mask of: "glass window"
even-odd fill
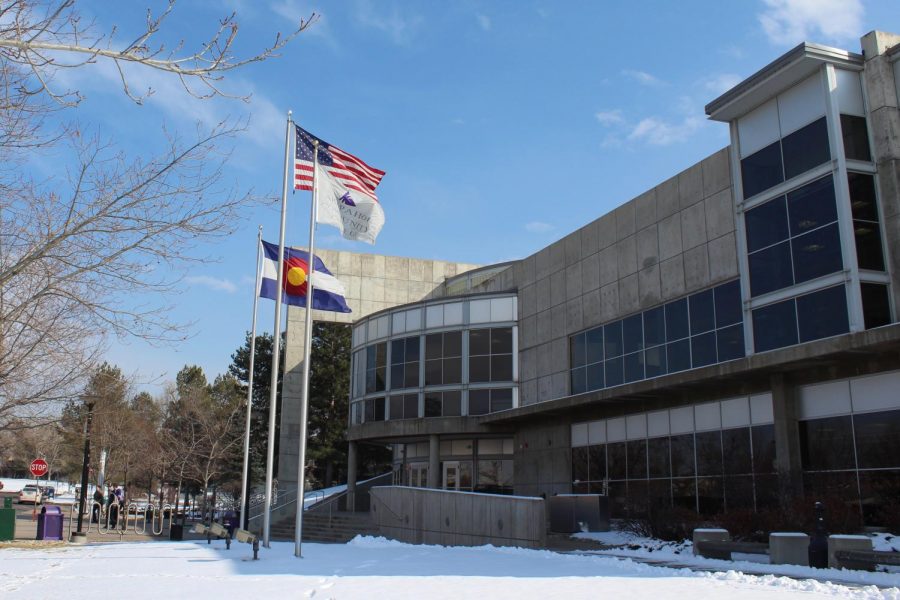
[[[632,382],[644,379],[644,352],[636,352],[634,353],[625,355],[624,360],[624,372],[625,382]]]
[[[871,161],[871,156],[866,123],[866,119],[863,117],[841,114],[840,118],[844,149],[846,159],[865,161]]]
[[[603,351],[603,330],[600,326],[596,328],[588,331],[585,336],[586,363],[590,364],[602,361],[604,356]]]
[[[404,409],[403,400],[403,396],[390,396],[390,414],[389,416],[390,420],[394,420],[403,419]]]
[[[784,164],[784,173],[785,179],[790,179],[826,162],[831,158],[825,116],[816,121],[782,138],[782,148]]]
[[[730,476],[726,475],[724,479],[724,490],[725,494],[726,510],[730,511],[738,509],[748,509],[752,510],[754,507],[754,499],[753,478],[749,475]]]
[[[796,298],[800,341],[805,342],[849,332],[849,328],[845,286],[841,285]]]
[[[723,461],[722,454],[721,431],[715,431],[696,433],[695,437],[697,464],[697,476],[721,475],[723,472]]]
[[[696,368],[716,363],[716,332],[710,332],[704,334],[695,336],[691,338],[691,350],[692,366]]]
[[[651,508],[670,508],[672,505],[671,482],[669,479],[662,479],[652,480],[648,481],[648,498]]]
[[[666,339],[665,334],[665,319],[664,306],[660,306],[643,312],[644,342],[646,348],[665,343]]]
[[[691,335],[695,335],[701,333],[712,330],[715,326],[713,293],[711,289],[689,296]]]
[[[717,286],[714,290],[716,327],[720,328],[737,323],[742,322],[742,310],[740,284],[739,280],[735,280],[731,282]]]
[[[743,194],[745,198],[749,198],[784,181],[784,175],[782,167],[780,141],[776,142],[760,150],[741,160],[741,167]]]
[[[583,393],[588,390],[586,380],[586,367],[581,367],[570,370],[570,394],[574,395]]]
[[[696,480],[692,477],[685,479],[672,479],[672,489],[673,503],[676,507],[685,508],[691,510],[697,510],[696,487]]]
[[[874,178],[872,175],[852,172],[848,172],[848,181],[850,196],[852,216],[856,220],[879,221],[879,217],[877,205]]]
[[[723,362],[745,357],[743,325],[739,324],[718,330],[716,333],[717,357],[719,362]]]
[[[670,477],[671,473],[669,451],[669,438],[666,437],[648,439],[648,456],[649,478],[655,478]]]
[[[513,405],[513,397],[511,388],[505,388],[503,389],[495,389],[491,390],[491,412],[496,412],[511,409]]]
[[[605,372],[606,386],[609,387],[617,386],[622,384],[624,380],[623,361],[623,357],[619,357],[605,361]]]
[[[691,368],[691,346],[689,338],[679,341],[667,344],[666,348],[668,372],[672,373],[689,369]]]
[[[750,429],[749,427],[722,430],[722,451],[724,466],[724,471],[726,475],[748,474],[752,472]]]
[[[407,394],[403,396],[404,400],[404,418],[418,418],[419,414],[418,399],[418,394]]]
[[[689,329],[687,299],[683,298],[669,303],[665,304],[666,338],[669,343],[689,336]]]
[[[490,329],[473,329],[469,331],[469,349],[470,355],[487,355],[491,353]],[[583,356],[583,339],[582,346],[579,353]]]
[[[791,299],[756,309],[752,312],[755,352],[760,352],[797,344],[798,340],[795,302]]]
[[[670,437],[670,445],[672,469],[672,473],[673,477],[691,477],[695,475],[694,451],[694,438],[693,434],[684,434]]]
[[[490,390],[484,389],[470,389],[468,393],[468,415],[479,415],[488,414],[490,411]],[[573,382],[575,374],[573,370]]]
[[[490,356],[470,356],[469,361],[469,382],[488,382],[491,380],[490,373]]]
[[[626,479],[626,442],[618,442],[607,444],[607,463],[608,475],[610,479]]]
[[[643,439],[638,440],[632,440],[627,442],[627,475],[629,479],[645,479],[647,476],[647,441]]]
[[[386,373],[387,369],[386,364],[386,343],[379,343],[366,348],[366,393],[385,391]]]
[[[847,416],[833,417],[799,422],[801,461],[804,470],[830,470],[855,469],[851,416]]]
[[[443,333],[443,357],[458,357],[462,355],[461,331],[454,331]]]
[[[856,246],[857,259],[859,268],[878,271],[884,271],[885,267],[875,190],[874,179],[871,175],[850,172],[848,176]]]
[[[588,447],[574,447],[572,450],[572,477],[573,481],[580,482],[588,480]]]
[[[604,386],[604,367],[603,363],[596,363],[586,367],[587,378],[586,385],[588,390],[593,390],[602,389]]]
[[[368,399],[364,401],[364,406],[365,414],[364,418],[365,422],[381,421],[385,420],[385,398],[374,398],[372,399]]]
[[[747,211],[745,215],[745,225],[747,237],[748,252],[753,252],[789,238],[789,231],[786,201],[783,195],[766,203]]]
[[[877,327],[891,323],[890,303],[889,300],[888,289],[886,285],[869,283],[861,283],[861,292],[865,325],[866,329]]]
[[[748,259],[751,288],[751,295],[756,296],[787,287],[793,284],[793,276],[791,256],[791,246],[789,242],[783,242],[748,255]]]
[[[757,474],[766,474],[775,472],[774,462],[775,456],[774,425],[770,424],[766,425],[759,425],[751,427],[752,454],[753,464],[753,472]]]
[[[585,334],[575,334],[570,339],[570,364],[572,368],[582,367],[586,362],[585,343]],[[470,334],[470,354],[472,354],[471,347],[471,331]]]
[[[391,389],[397,389],[413,387],[419,387],[419,337],[411,337],[403,339],[391,341]]]
[[[697,479],[698,501],[698,511],[701,515],[710,516],[720,514],[724,508],[724,498],[723,479],[720,475],[719,477],[703,477]]]
[[[593,445],[589,447],[589,471],[588,476],[590,481],[601,481],[606,478],[606,449],[605,445]]]
[[[853,415],[858,465],[859,469],[880,468],[900,468],[900,410],[860,414]]]
[[[508,328],[491,328],[491,354],[508,354],[512,353],[512,329],[507,327]]]
[[[639,313],[626,318],[622,321],[623,339],[623,349],[625,354],[635,352],[643,348],[642,314]]]
[[[441,400],[441,392],[431,392],[425,394],[425,405],[424,403],[425,412],[424,416],[427,418],[440,417],[442,413]]]
[[[789,217],[789,228],[792,236],[797,236],[837,220],[836,203],[832,176],[828,175],[787,194],[787,202]]]
[[[645,350],[645,370],[647,378],[656,377],[667,373],[666,362],[666,350],[665,346],[656,346]]]
[[[461,391],[447,391],[442,393],[443,396],[442,401],[442,415],[446,417],[449,416],[461,416]]]
[[[623,353],[622,336],[622,321],[617,321],[604,326],[604,341],[605,355],[607,358],[619,356]]]
[[[795,282],[798,283],[839,271],[843,268],[840,239],[837,222],[795,238],[791,241]]]
[[[492,355],[491,360],[491,381],[495,382],[502,381],[512,381],[512,355],[508,354],[503,354],[501,355]]]

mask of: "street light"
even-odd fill
[[[88,409],[84,435],[85,441],[83,456],[83,462],[80,494],[78,505],[77,530],[71,534],[70,542],[78,544],[85,544],[87,541],[87,534],[82,531],[83,525],[84,510],[86,505],[88,479],[90,456],[90,441],[92,422],[94,403],[89,401],[86,405]]]

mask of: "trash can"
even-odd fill
[[[184,524],[179,524],[171,523],[170,528],[170,540],[175,541],[183,541],[183,534]]]
[[[36,540],[51,540],[62,541],[63,537],[63,516],[61,508],[57,506],[43,506],[38,517]]]
[[[0,541],[9,541],[15,539],[15,518],[16,512],[12,505],[13,497],[5,497],[3,500],[3,507],[0,511]]]

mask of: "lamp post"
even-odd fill
[[[88,479],[90,456],[90,441],[94,403],[89,401],[86,405],[88,409],[84,435],[85,441],[83,455],[83,462],[81,482],[80,497],[78,501],[78,508],[77,527],[76,531],[72,533],[70,541],[77,544],[83,544],[87,542],[87,534],[82,531],[83,525],[84,510],[86,506]]]

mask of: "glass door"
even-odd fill
[[[459,464],[458,460],[453,462],[443,462],[443,488],[447,490],[452,490],[459,491]]]

